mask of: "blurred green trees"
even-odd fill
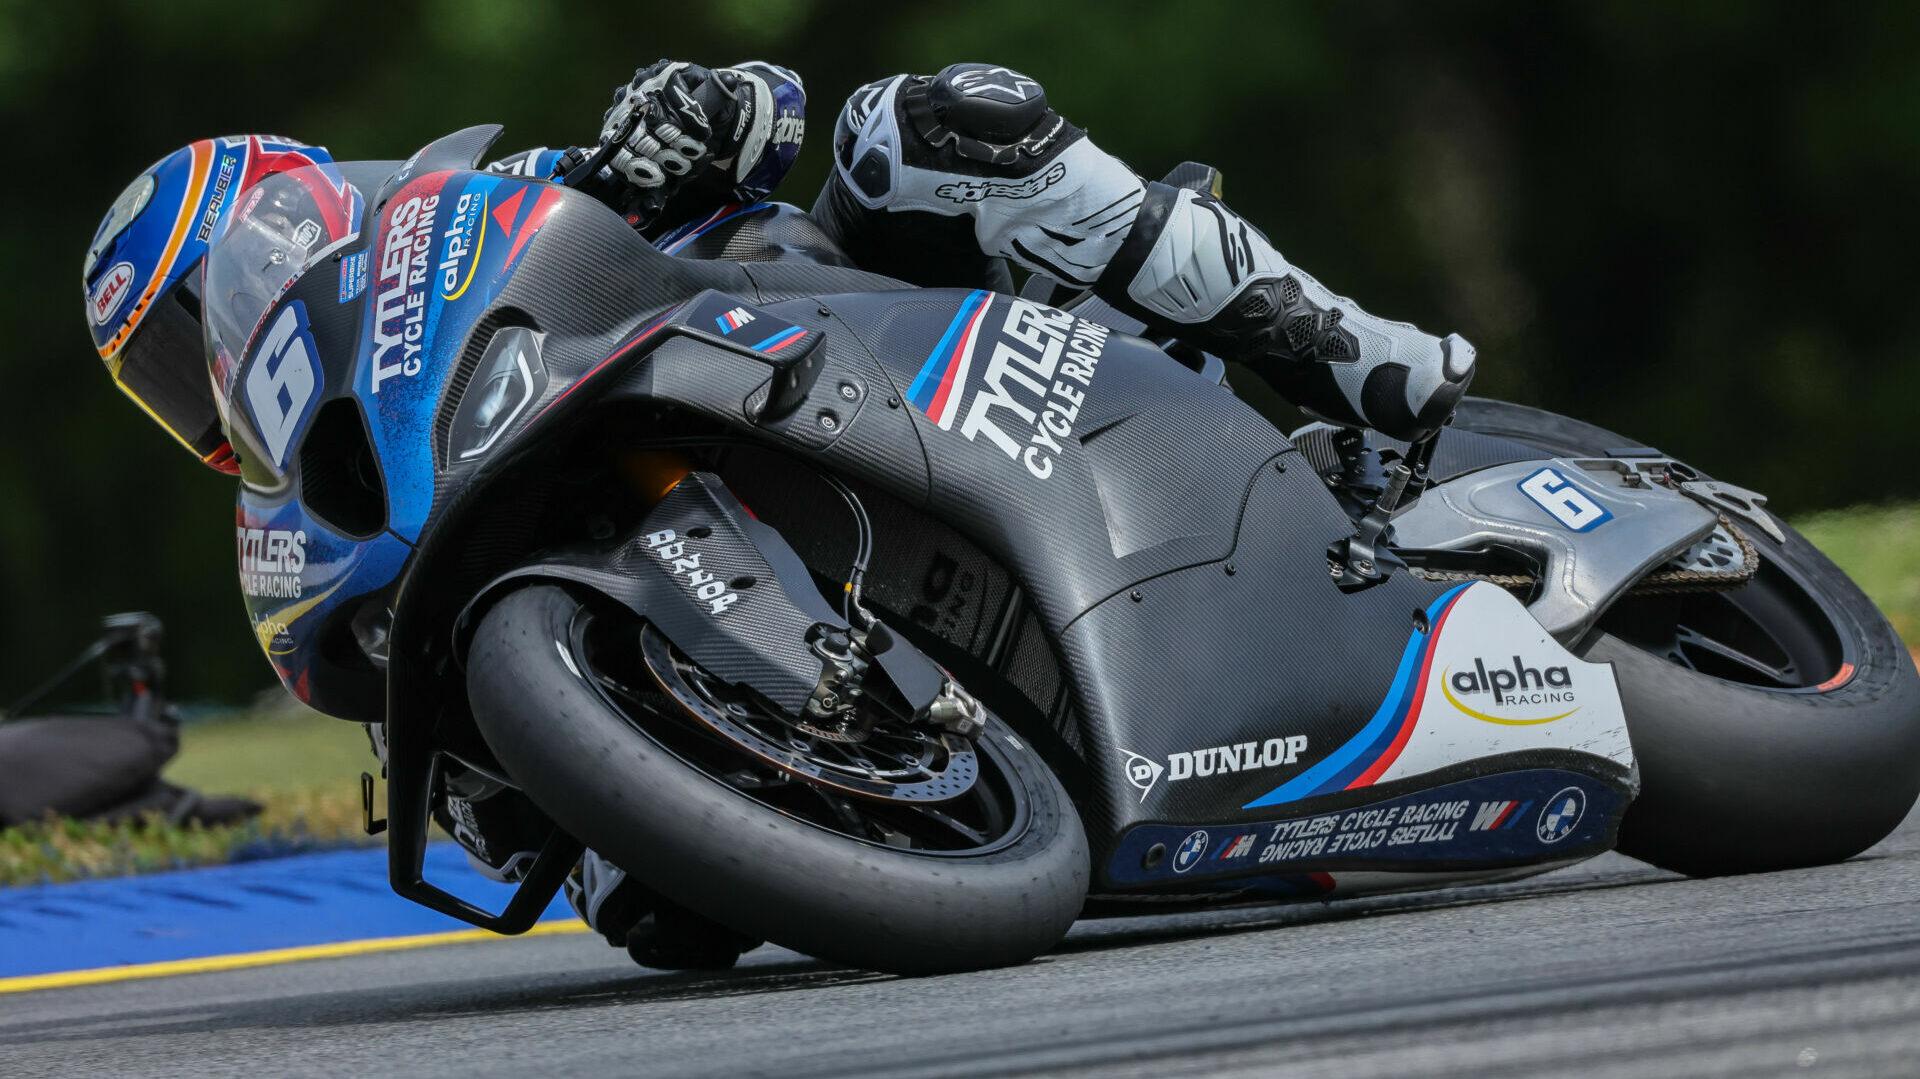
[[[1481,348],[1481,391],[1580,414],[1770,494],[1786,513],[1920,492],[1920,479],[1899,465],[1920,450],[1916,245],[1920,218],[1920,4],[1888,0],[1822,6],[1742,2],[1434,3],[1018,2],[877,5],[836,0],[706,0],[684,4],[565,0],[404,0],[235,6],[200,0],[106,0],[86,6],[0,0],[0,109],[11,150],[5,203],[11,286],[0,297],[8,341],[0,416],[0,698],[88,639],[101,612],[146,606],[167,619],[181,692],[234,698],[267,682],[234,587],[230,482],[204,472],[111,390],[82,331],[77,278],[82,251],[108,201],[145,165],[193,137],[265,130],[323,143],[343,157],[399,157],[440,132],[479,121],[505,122],[511,147],[590,139],[613,86],[663,54],[715,63],[760,56],[800,70],[812,94],[814,137],[784,195],[807,205],[825,172],[833,111],[848,92],[870,78],[978,58],[1007,63],[1041,78],[1059,108],[1150,176],[1192,157],[1225,169],[1228,197],[1296,261],[1376,312],[1467,335]]]

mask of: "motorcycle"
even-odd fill
[[[209,254],[206,283],[210,362],[243,479],[235,524],[242,582],[259,642],[289,690],[321,712],[384,726],[388,788],[384,819],[392,882],[399,895],[504,934],[529,928],[588,846],[666,897],[745,934],[858,968],[920,974],[1023,962],[1056,944],[1076,918],[1354,895],[1524,877],[1613,849],[1692,875],[1832,863],[1867,848],[1900,822],[1920,789],[1920,678],[1885,620],[1843,575],[1748,492],[1596,426],[1516,405],[1469,398],[1439,437],[1411,445],[1317,424],[1286,435],[1232,392],[1219,359],[1164,339],[1097,300],[1036,277],[1021,294],[917,288],[840,265],[684,260],[655,249],[593,197],[563,186],[476,170],[498,127],[442,137],[404,163],[328,165],[269,178],[244,199]],[[480,910],[422,877],[433,800],[476,781],[523,792],[549,833],[502,912]]]

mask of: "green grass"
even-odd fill
[[[1909,644],[1920,643],[1920,503],[1857,507],[1811,515],[1792,523],[1847,572],[1885,613],[1896,630]]]
[[[290,701],[234,718],[190,724],[182,729],[181,751],[165,771],[166,779],[214,793],[352,790],[357,798],[359,772],[378,770],[362,725],[334,719],[293,705]]]
[[[158,871],[306,848],[379,843],[361,832],[358,773],[377,770],[360,726],[322,716],[281,698],[270,702],[238,718],[190,724],[182,730],[182,750],[166,771],[167,779],[212,793],[244,793],[267,806],[260,819],[235,828],[171,828],[160,822],[114,826],[52,821],[0,832],[0,886]],[[1860,584],[1908,641],[1920,641],[1920,503],[1853,508],[1814,515],[1792,522]]]
[[[226,863],[235,859],[382,842],[363,834],[358,774],[379,771],[362,727],[302,709],[289,699],[240,717],[189,724],[182,729],[181,751],[165,772],[166,779],[213,794],[246,794],[266,807],[258,818],[239,825],[210,828],[171,826],[156,818],[113,825],[72,821],[48,821],[0,831],[0,886],[133,874]],[[376,806],[384,805],[384,794],[376,789]]]

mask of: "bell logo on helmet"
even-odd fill
[[[100,280],[89,295],[89,307],[95,324],[105,324],[122,305],[130,293],[134,275],[134,269],[131,263],[123,261],[114,265]]]

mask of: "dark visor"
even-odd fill
[[[153,306],[115,358],[115,377],[120,387],[164,427],[206,463],[224,471],[231,456],[216,408],[206,363],[202,327],[187,305],[197,306],[197,298],[185,286],[185,278],[154,301]],[[198,275],[197,266],[185,276]]]

